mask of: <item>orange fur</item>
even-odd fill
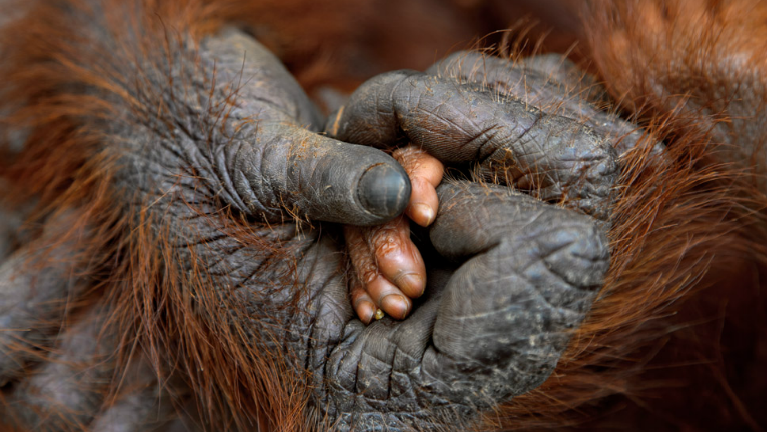
[[[577,331],[552,377],[540,388],[486,414],[484,428],[607,427],[618,423],[608,414],[626,404],[657,413],[657,424],[707,427],[694,417],[692,409],[719,407],[721,416],[703,421],[757,428],[764,418],[754,411],[753,388],[732,388],[732,361],[744,364],[764,358],[764,352],[748,358],[727,357],[726,347],[742,350],[767,328],[762,283],[767,262],[766,201],[762,178],[763,127],[757,125],[745,143],[732,125],[753,124],[763,117],[762,104],[751,119],[739,112],[740,88],[727,86],[764,73],[764,7],[753,2],[631,2],[595,7],[586,19],[590,57],[616,101],[647,126],[646,146],[626,155],[611,232],[613,263],[604,288],[587,321]],[[202,419],[213,431],[232,426],[284,431],[318,429],[323,421],[307,408],[308,391],[279,353],[260,352],[245,342],[247,329],[230,325],[232,310],[193,274],[181,274],[163,263],[178,259],[166,236],[155,236],[149,228],[155,223],[143,203],[130,209],[128,218],[115,204],[126,192],[110,188],[115,156],[99,147],[100,136],[83,124],[119,116],[119,106],[154,113],[126,89],[135,84],[120,73],[124,66],[155,67],[187,34],[195,41],[228,23],[245,24],[292,68],[307,87],[334,85],[350,88],[373,73],[404,66],[424,68],[455,44],[469,40],[481,26],[460,25],[460,12],[447,6],[438,10],[445,20],[418,24],[429,18],[430,2],[418,3],[414,10],[376,7],[342,0],[308,6],[306,1],[142,1],[143,8],[129,8],[120,0],[105,0],[104,13],[92,11],[121,42],[118,52],[107,52],[97,43],[88,52],[73,48],[94,35],[80,35],[78,23],[67,22],[55,6],[43,2],[24,5],[31,10],[24,19],[5,25],[1,34],[0,97],[11,110],[0,122],[9,130],[29,132],[22,153],[7,152],[0,174],[12,187],[1,196],[10,205],[40,200],[31,224],[53,213],[75,208],[95,231],[73,260],[85,263],[97,282],[89,294],[112,311],[110,322],[121,336],[117,358],[121,365],[104,401],[119,398],[123,373],[136,358],[146,359],[175,392],[179,403],[193,393]],[[263,238],[237,217],[224,212],[209,217],[209,223],[245,244],[271,250],[281,245]],[[721,389],[722,397],[693,403],[682,386],[700,379]],[[743,344],[706,339],[732,327],[748,333]],[[671,163],[659,163],[649,152],[651,143],[666,140]],[[69,91],[84,85],[99,89],[107,98]],[[388,28],[387,23],[404,18],[407,32]],[[68,6],[88,10],[88,1],[67,0]],[[396,57],[397,47],[410,44],[404,60]],[[767,96],[759,87],[755,99],[763,104]],[[366,70],[358,68],[365,61],[379,62]],[[657,396],[673,410],[658,408]],[[421,24],[431,30],[419,34],[415,29]],[[639,431],[655,426],[634,424]],[[210,115],[225,115],[225,106]],[[141,57],[151,66],[135,63]],[[676,367],[682,362],[701,364]]]
[[[763,280],[767,263],[763,141],[767,130],[761,122],[767,97],[759,83],[752,89],[737,86],[764,75],[763,37],[767,15],[763,2],[629,1],[610,4],[593,2],[583,25],[591,45],[591,58],[615,100],[649,127],[648,144],[663,138],[674,165],[656,164],[642,152],[627,155],[612,232],[614,258],[604,290],[586,322],[579,328],[553,376],[538,389],[509,403],[493,421],[511,428],[581,427],[586,429],[618,427],[624,430],[676,430],[683,427],[704,430],[743,428],[758,430],[767,422],[761,408],[767,374],[745,375],[739,368],[752,368],[767,359],[759,349],[767,332]]]

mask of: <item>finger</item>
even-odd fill
[[[593,89],[597,93],[604,93],[604,89],[599,85],[593,77],[580,70],[564,56],[553,54],[529,57],[519,60],[514,60],[496,57],[477,52],[467,52],[463,51],[452,55],[435,64],[427,70],[429,74],[453,78],[463,82],[481,83],[499,94],[513,96],[524,102],[552,114],[565,114],[569,117],[586,121],[599,112],[589,101],[589,91]]]
[[[565,56],[558,54],[544,54],[527,57],[521,60],[520,66],[526,70],[547,78],[549,83],[553,85],[559,84],[560,93],[576,96],[583,101],[592,101],[599,108],[608,106],[610,102],[606,89],[595,76],[581,69]]]
[[[471,398],[492,400],[529,391],[542,383],[552,371],[569,338],[568,331],[578,326],[583,319],[603,282],[609,263],[609,254],[606,237],[593,218],[540,202],[524,194],[513,193],[503,188],[464,183],[439,186],[441,210],[430,233],[434,247],[444,256],[466,261],[452,277],[446,288],[435,323],[432,337],[434,349],[424,354],[425,374],[438,374],[466,403]],[[468,384],[460,371],[475,367],[475,375],[487,380],[486,385]],[[476,388],[483,388],[484,395],[475,394]],[[494,371],[489,374],[483,373],[484,368]]]
[[[101,406],[106,389],[115,371],[114,354],[116,347],[116,336],[105,331],[107,315],[100,310],[96,309],[91,311],[79,321],[64,331],[60,338],[58,345],[49,358],[37,371],[13,390],[8,404],[13,408],[13,421],[32,430],[64,431],[69,430],[85,430]]]
[[[457,271],[450,273],[443,288],[429,289],[428,297],[405,321],[377,323],[361,328],[352,324],[348,330],[349,338],[327,359],[327,378],[336,384],[330,397],[355,401],[346,420],[354,426],[365,424],[371,411],[383,401],[395,400],[397,409],[417,425],[426,405],[429,418],[439,414],[468,419],[479,409],[485,409],[538,387],[550,374],[567,344],[569,332],[583,320],[602,283],[609,261],[606,239],[593,218],[541,202],[526,195],[512,192],[505,188],[475,184],[461,183],[439,185],[440,211],[430,230],[430,236],[438,253],[463,263]],[[399,427],[397,415],[391,415],[391,424]],[[451,411],[439,411],[440,406],[448,406]],[[433,284],[444,274],[431,277]]]
[[[75,245],[86,235],[78,214],[71,213],[52,218],[47,223],[40,238],[16,251],[0,268],[0,384],[19,376],[27,362],[39,355],[37,350],[48,346],[64,315],[68,303],[76,300],[86,285],[85,281],[73,274],[77,249]]]
[[[389,281],[398,287],[405,296],[415,298],[421,295],[425,286],[425,265],[419,251],[410,239],[410,232],[408,220],[404,217],[400,217],[383,225],[369,229],[367,233],[367,241],[374,251],[377,266],[383,276]],[[368,291],[374,299],[378,298],[370,287]],[[380,302],[378,306],[388,313]]]
[[[347,225],[344,228],[345,241],[353,269],[350,279],[350,291],[351,303],[358,317],[363,323],[368,324],[375,318],[379,303],[374,300],[367,291],[367,283],[382,276],[375,261],[375,257],[372,249],[367,242],[366,233],[370,228],[358,227]]]
[[[422,294],[425,282],[425,267],[418,251],[409,239],[409,229],[405,218],[399,218],[381,226],[372,228],[362,228],[347,226],[344,230],[351,260],[360,281],[361,288],[352,287],[352,304],[357,308],[356,300],[360,297],[363,301],[369,298],[375,306],[396,319],[402,319],[407,316],[412,304],[408,297],[416,297]],[[363,303],[365,316],[358,313],[363,322],[369,323],[368,314],[370,310]],[[360,291],[364,291],[368,296],[363,298]]]
[[[368,324],[373,320],[378,309],[376,305],[370,296],[366,291],[363,285],[355,275],[354,275],[351,283],[350,294],[352,305],[358,317],[363,323]]]
[[[389,220],[403,212],[410,195],[410,183],[404,170],[389,156],[372,148],[344,143],[319,135],[304,127],[317,128],[310,102],[299,86],[277,59],[252,38],[235,29],[205,40],[201,54],[216,64],[217,79],[236,89],[237,100],[232,104],[232,112],[227,115],[223,127],[230,135],[218,141],[221,147],[210,149],[207,141],[188,150],[193,154],[201,152],[205,155],[198,158],[201,163],[202,176],[214,182],[213,193],[244,213],[275,223],[287,218],[316,220],[361,225],[375,225]]]
[[[395,285],[382,275],[379,274],[374,278],[366,283],[365,288],[371,298],[382,311],[395,319],[404,319],[408,314],[412,306],[411,300]]]
[[[560,115],[574,119],[592,128],[614,146],[620,156],[642,143],[645,132],[634,124],[626,121],[607,109],[610,105],[605,89],[593,76],[580,69],[567,58],[557,54],[550,54],[528,57],[517,62],[476,52],[458,52],[432,66],[426,73],[456,79],[462,82],[477,82],[501,95],[511,96],[551,114]],[[654,153],[662,153],[663,143],[649,143],[653,148]]]
[[[328,121],[328,131],[338,139],[373,146],[389,146],[400,141],[402,135],[446,164],[479,163],[483,175],[527,189],[543,200],[559,201],[588,213],[607,219],[612,187],[618,176],[617,156],[614,149],[591,128],[567,117],[550,115],[516,99],[504,98],[476,83],[463,83],[410,71],[401,71],[381,75],[365,83],[353,94],[349,103]]]
[[[257,120],[295,123],[317,131],[322,125],[322,116],[292,75],[274,54],[247,33],[233,27],[226,27],[220,32],[203,40],[200,49],[201,57],[211,66],[215,64],[215,80],[223,85],[228,92],[236,93],[238,100],[229,116],[237,118],[249,117],[257,114]]]
[[[349,226],[345,228],[347,246],[355,272],[362,276],[361,281],[357,280],[353,281],[351,290],[352,304],[359,318],[366,324],[370,323],[378,308],[394,317],[405,317],[410,307],[407,297],[416,298],[422,294],[425,286],[426,276],[425,266],[419,251],[410,239],[408,219],[400,217],[377,227],[369,228],[360,228]],[[441,181],[444,169],[440,162],[423,151],[412,146],[395,150],[393,157],[403,166],[410,178],[413,188],[406,212],[420,224],[426,227],[434,218],[438,204],[435,186]],[[392,283],[397,289],[392,289]]]
[[[272,220],[289,213],[292,217],[360,225],[376,225],[391,219],[402,213],[409,199],[411,187],[406,173],[393,158],[376,149],[339,142],[299,128],[280,125],[272,125],[259,131],[260,143],[239,145],[230,171],[241,175],[242,181],[234,183],[237,196],[250,214],[262,215]]]
[[[434,220],[438,207],[438,201],[436,187],[441,181],[444,174],[444,167],[441,162],[424,151],[414,146],[409,146],[395,150],[393,156],[403,167],[409,176],[411,184],[411,197],[405,212],[413,221],[422,226],[428,226]]]

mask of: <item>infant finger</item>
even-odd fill
[[[363,323],[368,324],[373,320],[377,311],[377,307],[371,297],[365,290],[364,286],[355,275],[350,292],[350,294],[352,305],[358,317]]]
[[[438,206],[436,187],[441,182],[444,172],[444,165],[437,159],[418,147],[412,145],[397,149],[392,156],[401,164],[409,176],[411,184],[411,197],[405,212],[412,220],[421,226],[428,226],[434,220]]]
[[[396,319],[404,319],[410,311],[412,303],[408,297],[404,295],[399,288],[382,275],[379,275],[365,285],[368,293],[382,311]]]
[[[375,254],[376,263],[380,273],[400,289],[407,297],[414,298],[420,297],[425,286],[426,272],[424,263],[419,251],[410,239],[409,221],[404,217],[400,217],[380,226],[371,228],[366,231],[367,241],[372,247]],[[376,299],[375,294],[370,294]]]
[[[374,308],[369,308],[368,300],[394,318],[403,319],[410,310],[411,303],[407,296],[416,297],[421,295],[425,282],[425,267],[418,251],[409,238],[409,228],[406,218],[400,217],[384,225],[373,228],[365,228],[346,226],[344,231],[351,261],[359,282],[354,281],[351,288],[352,304],[363,322],[369,322],[371,311],[375,312]]]

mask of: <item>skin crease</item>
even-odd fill
[[[381,319],[380,315],[376,317],[376,310],[380,309],[396,319],[404,319],[412,306],[410,299],[421,297],[426,286],[426,270],[421,256],[415,244],[411,241],[408,219],[423,227],[429,226],[433,221],[437,211],[438,203],[436,188],[442,180],[444,167],[440,161],[417,148],[412,146],[395,150],[393,156],[403,167],[408,174],[412,189],[405,215],[374,228],[344,227],[344,234],[357,278],[350,290],[351,300],[358,317],[368,325],[374,317]]]
[[[478,410],[540,385],[554,367],[572,329],[583,319],[610,264],[606,235],[592,218],[504,188],[458,180],[435,189],[441,169],[427,181],[428,189],[417,181],[415,198],[403,164],[416,179],[423,170],[409,148],[395,154],[403,163],[372,147],[352,144],[317,133],[322,123],[307,97],[280,62],[253,38],[237,29],[226,27],[192,45],[180,39],[156,54],[179,59],[171,64],[170,79],[149,65],[138,85],[122,80],[88,90],[115,104],[106,123],[95,113],[85,117],[84,126],[101,132],[91,144],[100,158],[113,160],[113,177],[96,183],[113,205],[108,213],[91,209],[92,214],[116,217],[117,221],[94,223],[100,227],[119,226],[99,248],[117,248],[108,255],[133,255],[129,262],[146,259],[160,265],[145,287],[169,298],[166,304],[194,308],[203,328],[225,351],[210,373],[226,372],[225,362],[243,363],[254,374],[236,382],[262,379],[261,367],[279,367],[280,373],[267,375],[307,385],[306,408],[334,430],[436,428],[445,421],[476,422]],[[442,203],[429,234],[429,293],[407,321],[382,320],[368,326],[356,319],[348,299],[349,283],[340,223],[378,225],[405,211],[408,198],[425,199]],[[8,387],[7,417],[13,426],[36,426],[36,413],[50,409],[61,422],[43,422],[41,427],[56,430],[69,423],[104,423],[105,412],[89,387],[69,406],[37,397],[64,385],[64,373],[46,379],[27,394],[22,387]],[[130,336],[134,319],[143,314],[131,298],[138,293],[128,288],[106,291],[103,307],[132,312],[117,317],[116,331]],[[593,141],[578,142],[580,128],[553,115],[550,121],[575,157],[589,156],[574,166],[587,171],[602,159],[590,157]],[[483,111],[521,110],[516,102],[507,107],[469,87],[463,89],[467,97],[478,97]],[[114,274],[103,280],[134,284],[146,265],[131,265],[124,276]],[[469,163],[475,158],[459,138],[438,143],[444,153],[458,147]],[[523,144],[490,138],[470,146],[497,147]],[[18,280],[31,269],[24,266],[7,271],[7,282]],[[100,31],[108,27],[87,15],[72,15]],[[122,352],[114,362],[105,362],[106,373],[120,374]],[[129,63],[105,75],[119,77],[136,64]],[[341,120],[339,134],[353,130],[348,115]],[[99,347],[109,340],[109,331],[91,339]],[[548,123],[533,127],[532,135],[549,133]],[[378,263],[384,276],[394,268],[382,258]],[[159,113],[146,108],[171,99]],[[194,351],[211,346],[194,342],[186,346]],[[111,396],[118,403],[133,396],[121,393]],[[101,66],[110,69],[115,58],[107,56]],[[184,316],[185,311],[167,311],[169,318]],[[171,259],[151,257],[157,248]],[[385,255],[387,244],[375,246],[376,253]],[[132,107],[132,100],[154,100],[143,105]],[[615,181],[610,170],[601,182]],[[182,362],[207,354],[197,351]],[[6,282],[5,289],[26,291]],[[105,37],[106,47],[120,42]],[[106,273],[120,271],[104,263]],[[184,394],[184,384],[170,392]],[[107,236],[95,235],[94,244]],[[183,332],[191,336],[188,321]],[[446,112],[448,122],[456,113]]]
[[[300,14],[301,2],[136,2],[30,2],[13,6],[23,20],[0,35],[0,121],[4,212],[0,243],[0,327],[1,428],[27,430],[570,430],[704,430],[759,429],[764,422],[761,283],[765,260],[765,202],[757,162],[762,136],[761,113],[760,44],[738,38],[741,25],[758,35],[761,9],[751,3],[644,2],[592,5],[579,50],[596,79],[560,56],[494,57],[472,51],[434,57],[431,41],[472,34],[472,16],[483,14],[482,24],[501,19],[494,2],[414,2],[404,9],[334,3]],[[335,81],[357,90],[328,116],[321,115],[303,92]],[[326,47],[354,47],[323,68],[309,60],[318,40]],[[348,15],[395,50],[347,34]],[[371,321],[378,306],[389,316]],[[317,37],[290,39],[304,30]],[[411,55],[423,63],[401,64]]]

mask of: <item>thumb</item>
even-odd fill
[[[234,190],[234,204],[252,215],[262,215],[268,221],[280,220],[287,216],[358,225],[376,225],[390,220],[403,212],[409,199],[411,188],[407,173],[392,157],[374,148],[341,142],[290,124],[272,124],[261,126],[254,142],[232,144],[235,151],[229,168]]]

